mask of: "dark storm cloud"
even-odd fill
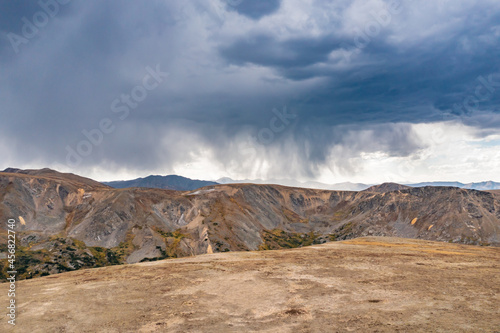
[[[241,65],[250,63],[282,69],[286,69],[303,68],[315,64],[326,61],[330,52],[337,48],[340,43],[348,40],[346,39],[341,39],[330,36],[326,36],[318,39],[310,38],[295,38],[281,42],[269,35],[257,35],[253,36],[246,36],[234,42],[229,46],[220,48],[222,56],[234,63]]]
[[[280,6],[281,0],[225,0],[227,9],[238,12],[238,13],[253,19],[259,19],[264,16],[271,14],[277,11]]]
[[[478,83],[477,78],[500,72],[500,52],[499,43],[500,37],[493,34],[492,27],[500,25],[500,17],[498,13],[488,15],[482,20],[476,20],[478,13],[468,13],[463,25],[458,29],[435,40],[429,40],[422,44],[416,44],[409,47],[389,44],[384,34],[375,37],[364,47],[358,51],[352,38],[328,35],[317,38],[291,38],[281,41],[271,35],[242,36],[229,45],[225,45],[220,48],[220,54],[231,64],[254,64],[273,68],[282,75],[292,80],[301,80],[315,78],[328,78],[327,83],[321,88],[307,94],[314,96],[304,113],[314,109],[314,115],[329,121],[338,123],[366,121],[373,122],[401,121],[420,122],[427,120],[437,120],[445,114],[458,113],[453,107],[455,103],[462,103],[468,92],[473,92]],[[498,110],[500,103],[500,92],[481,102],[480,108]],[[472,41],[471,50],[464,51],[460,46],[463,40]],[[493,43],[482,42],[477,36],[488,36],[496,39]],[[333,60],[328,60],[328,55],[333,51],[338,51],[342,56]],[[359,51],[364,58],[358,62],[350,52]],[[433,106],[424,113],[414,110],[426,106]],[[335,66],[347,62],[349,66]],[[367,63],[363,62],[368,58],[372,61]],[[484,11],[488,8],[477,8]]]
[[[58,24],[54,22],[64,18],[72,14],[71,0],[48,0],[38,1],[21,0],[17,1],[0,1],[0,55],[4,60],[13,59],[22,47],[28,43],[44,37],[46,28],[51,24]]]
[[[362,152],[386,151],[389,156],[407,156],[422,148],[408,124],[445,120],[454,117],[486,129],[499,128],[488,117],[489,112],[499,112],[500,85],[477,105],[473,117],[453,107],[475,94],[479,77],[499,73],[500,8],[492,2],[467,7],[465,1],[454,2],[456,10],[435,17],[422,25],[411,9],[419,10],[415,2],[361,48],[357,47],[350,20],[358,21],[362,30],[366,22],[347,12],[352,3],[347,0],[333,9],[334,2],[316,1],[307,15],[298,8],[296,17],[310,15],[301,29],[292,20],[294,16],[284,11],[294,7],[291,0],[287,8],[279,1],[210,1],[162,2],[80,1],[74,0],[63,6],[29,43],[20,45],[17,55],[6,35],[10,32],[21,34],[24,17],[30,19],[42,8],[32,1],[2,2],[0,14],[0,97],[2,101],[0,131],[5,144],[13,148],[13,161],[19,163],[66,164],[68,144],[73,149],[87,137],[82,132],[96,130],[103,119],[110,119],[115,129],[92,147],[92,153],[82,158],[81,167],[92,167],[107,164],[122,166],[131,170],[151,170],[186,162],[207,149],[225,166],[264,157],[280,172],[293,164],[292,176],[313,176],[327,160],[332,148],[338,146],[339,166],[349,170],[349,159]],[[122,108],[126,105],[122,96],[130,94],[156,66],[170,75],[133,108],[129,107],[129,114],[124,120],[111,108],[117,98]],[[282,128],[274,110],[285,107],[297,116]],[[264,145],[258,140],[264,128],[272,131],[272,140]],[[448,27],[418,35],[433,25],[440,26]],[[430,17],[435,14],[431,4],[424,11]],[[253,148],[239,145],[248,138]],[[241,154],[254,149],[258,156]],[[409,28],[410,21],[419,29]],[[255,20],[242,19],[242,14]],[[338,9],[331,18],[324,18]],[[500,81],[495,75],[493,85]]]
[[[22,17],[26,17],[31,18],[35,12],[39,11],[40,7],[36,1],[2,1],[0,4],[0,29],[3,31],[9,30],[15,28],[20,31],[22,26]]]

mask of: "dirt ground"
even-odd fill
[[[304,332],[500,332],[500,248],[470,246],[403,239],[369,237],[296,249],[275,251],[221,253],[178,259],[78,271],[18,282],[17,289],[18,316],[15,327],[8,326],[6,316],[0,323],[0,332]],[[1,285],[0,304],[6,314],[7,298],[7,284]]]

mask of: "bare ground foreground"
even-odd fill
[[[15,328],[8,325],[5,316],[0,325],[0,332],[297,332],[500,332],[500,248],[471,246],[396,238],[370,237],[288,250],[222,253],[137,264],[76,271],[17,282],[18,315]],[[3,284],[0,301],[4,310],[7,303],[7,284]]]

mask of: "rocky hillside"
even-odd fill
[[[17,222],[19,270],[21,277],[30,277],[87,267],[95,267],[126,262],[130,263],[213,252],[262,250],[295,247],[368,235],[379,236],[392,236],[482,245],[500,245],[500,193],[486,192],[448,187],[434,187],[412,188],[379,193],[370,191],[350,192],[318,190],[268,185],[238,184],[209,186],[195,191],[176,191],[140,188],[114,189],[85,178],[46,170],[42,172],[0,172],[0,219],[4,221],[14,217]],[[2,236],[5,240],[6,231],[2,229]],[[5,245],[0,252],[5,252]]]

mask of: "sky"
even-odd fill
[[[0,0],[0,168],[48,168],[84,175],[101,181],[137,178],[153,174],[176,174],[196,179],[215,180],[222,177],[237,179],[288,179],[334,183],[349,181],[366,183],[440,181],[500,181],[500,2],[496,0],[362,0],[236,0],[130,1],[64,0],[18,1]]]

